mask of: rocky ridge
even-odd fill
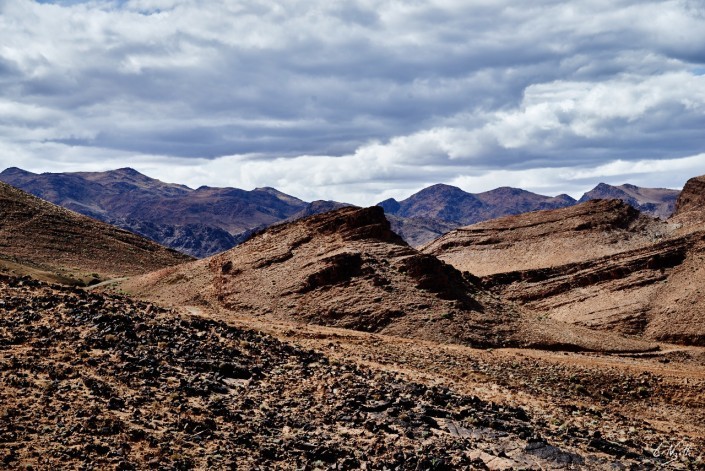
[[[390,199],[378,203],[388,214],[406,218],[425,218],[453,223],[456,227],[508,215],[544,209],[552,209],[575,204],[575,200],[566,195],[551,197],[535,194],[521,189],[505,187],[477,194],[468,193],[456,187],[442,184],[437,184],[426,188],[401,201]]]
[[[566,324],[545,322],[527,317],[520,310],[479,288],[475,276],[464,274],[433,256],[417,252],[391,230],[381,208],[347,208],[269,228],[234,249],[207,259],[153,273],[124,282],[120,288],[141,297],[178,306],[195,305],[231,314],[297,321],[407,337],[478,346],[531,345],[552,348],[625,351],[652,349],[652,345],[602,334],[598,339],[587,328],[577,331]]]
[[[338,208],[349,204],[330,201],[305,202],[272,188],[259,188],[249,191],[232,188],[201,187],[195,190],[183,185],[165,183],[146,176],[130,168],[101,172],[48,173],[36,174],[16,168],[9,168],[0,173],[0,180],[63,207],[134,232],[164,245],[196,257],[205,257],[228,249],[248,239],[253,234],[271,225]],[[385,209],[394,230],[412,246],[419,247],[458,227],[499,217],[533,211],[566,207],[577,203],[568,194],[552,197],[540,195],[516,188],[504,187],[485,192],[473,194],[449,185],[437,184],[424,189],[401,201],[391,199],[378,203]],[[581,201],[597,198],[618,198],[648,214],[663,217],[671,212],[677,190],[642,188],[627,184],[617,187],[601,184],[584,195]]]
[[[670,220],[674,223],[681,225],[679,232],[684,233],[705,229],[705,176],[699,176],[688,180],[675,205],[675,211]]]
[[[504,218],[459,229],[433,242],[423,249],[462,270],[470,270],[482,277],[481,285],[503,299],[515,302],[534,315],[600,330],[638,336],[645,339],[705,346],[705,332],[701,316],[705,300],[698,287],[705,279],[702,266],[705,235],[699,222],[703,216],[698,204],[701,200],[704,186],[694,178],[682,191],[674,216],[665,222],[647,217],[619,200],[591,200],[573,207]]]
[[[591,200],[584,203],[560,209],[534,212],[487,221],[457,229],[422,247],[421,251],[436,256],[461,270],[480,276],[519,270],[535,269],[585,261],[622,252],[630,249],[649,245],[667,236],[675,227],[642,215],[634,208],[619,200]]]
[[[195,190],[183,185],[165,183],[146,176],[130,168],[104,172],[48,173],[36,174],[11,167],[0,173],[1,180],[55,204],[147,237],[169,247],[194,256],[201,257],[231,248],[236,236],[244,231],[278,222],[305,208],[307,203],[271,188],[259,188],[249,191],[232,188],[201,187]]]

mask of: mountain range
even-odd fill
[[[104,172],[49,173],[36,174],[16,168],[8,168],[0,174],[0,180],[60,206],[137,233],[170,248],[200,258],[224,251],[246,240],[253,234],[271,225],[349,205],[345,203],[330,201],[316,201],[309,203],[271,188],[259,188],[249,191],[233,188],[202,187],[194,189],[181,185],[161,182],[128,168]],[[554,209],[575,205],[577,201],[567,195],[549,197],[514,188],[505,187],[481,193],[473,194],[449,185],[438,184],[428,187],[401,201],[389,199],[379,203],[397,233],[412,246],[419,247],[458,227],[498,217],[545,209]],[[599,198],[618,198],[651,216],[664,217],[669,215],[679,191],[675,190],[641,188],[631,185],[615,187],[600,183],[594,190],[585,194],[580,201]]]

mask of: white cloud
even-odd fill
[[[545,0],[534,2],[431,0],[412,2],[334,1],[304,0],[276,3],[243,0],[205,3],[193,0],[63,1],[38,3],[28,0],[3,0],[0,9],[0,164],[43,170],[105,169],[129,165],[165,178],[197,184],[276,187],[307,199],[328,198],[368,204],[388,196],[402,196],[433,182],[458,182],[487,189],[485,182],[576,192],[588,176],[648,178],[642,168],[679,168],[675,163],[702,153],[705,143],[705,77],[700,72],[705,63],[705,16],[701,2],[668,0],[630,1],[579,0],[568,2]],[[681,170],[702,173],[694,163]]]

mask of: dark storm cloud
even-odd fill
[[[276,186],[304,197],[331,197],[368,202],[437,181],[491,185],[495,178],[518,184],[525,181],[519,172],[535,175],[528,183],[538,190],[541,175],[552,181],[545,187],[558,188],[562,177],[566,188],[596,172],[627,172],[619,162],[632,162],[642,174],[656,165],[643,162],[699,156],[704,148],[705,76],[696,72],[704,67],[705,17],[700,1],[544,1],[534,2],[429,0],[420,2],[314,1],[265,4],[253,1],[197,2],[188,0],[80,1],[33,2],[28,0],[6,0],[0,3],[0,163],[50,170],[47,158],[80,168],[106,167],[129,158],[134,166],[152,169],[156,176],[202,178],[196,183]],[[199,172],[188,171],[189,161],[200,167]],[[682,160],[698,167],[700,160]]]

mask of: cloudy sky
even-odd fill
[[[0,167],[18,166],[33,171],[103,170],[130,166],[159,179],[196,186],[274,187],[304,199],[332,199],[368,205],[389,197],[403,198],[431,183],[444,182],[474,192],[513,185],[549,195],[565,192],[577,196],[601,182],[678,188],[691,176],[705,174],[705,4],[702,0],[640,1],[612,0],[534,1],[480,0],[301,0],[275,1],[122,0],[60,1],[0,0]]]

